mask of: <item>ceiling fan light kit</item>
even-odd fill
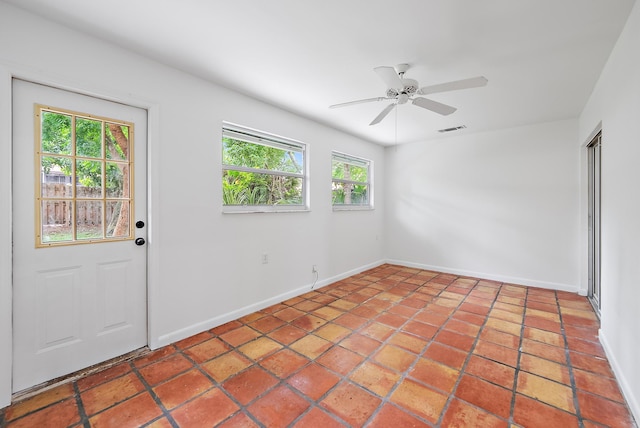
[[[387,86],[386,96],[352,101],[331,105],[330,108],[344,107],[357,104],[389,100],[393,102],[386,107],[374,119],[369,125],[374,125],[380,122],[398,105],[405,104],[410,101],[414,105],[442,115],[449,115],[456,111],[456,108],[418,95],[424,95],[485,86],[489,81],[482,76],[443,83],[420,88],[416,80],[403,77],[409,68],[409,64],[400,64],[394,67],[388,66],[375,67],[374,70]]]

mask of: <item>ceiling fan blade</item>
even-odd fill
[[[486,78],[482,76],[472,78],[459,80],[445,83],[428,86],[419,89],[417,94],[424,95],[443,92],[463,89],[467,89],[485,86],[489,82]]]
[[[378,123],[383,120],[396,105],[397,104],[393,103],[387,106],[369,125],[374,125]]]
[[[387,86],[387,88],[391,88],[395,89],[399,92],[404,89],[404,85],[402,81],[396,72],[394,68],[395,67],[385,66],[374,67],[374,71],[377,73]]]
[[[381,97],[377,97],[373,98],[357,100],[343,103],[335,104],[328,107],[331,108],[336,108],[348,106],[358,104],[370,102],[381,101],[386,99],[390,99],[391,98]]]
[[[454,107],[450,106],[428,99],[419,97],[412,100],[412,104],[416,105],[442,115],[448,115],[458,110]]]

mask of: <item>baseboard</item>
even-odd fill
[[[387,263],[433,271],[490,280],[513,284],[563,291],[578,293],[580,289],[578,285],[574,285],[548,282],[524,278],[501,275],[451,268],[404,261],[400,260],[388,259]]]
[[[386,260],[380,260],[339,274],[331,277],[319,280],[314,284],[309,284],[249,305],[186,327],[160,336],[152,344],[152,349],[156,349],[202,332],[234,320],[257,311],[281,302],[308,292],[312,289],[318,289],[324,287],[333,283],[384,264]]]
[[[628,380],[624,375],[624,372],[620,366],[617,359],[610,346],[601,328],[598,335],[600,342],[602,345],[609,362],[615,375],[624,397],[636,422],[640,421],[640,404],[632,389]]]

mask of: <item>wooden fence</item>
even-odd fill
[[[72,207],[72,189],[71,185],[60,183],[42,183],[42,194],[43,198],[57,198],[55,199],[44,199],[42,202],[41,212],[43,225],[50,225],[71,226],[72,215],[71,211]],[[92,226],[102,224],[102,195],[100,189],[78,186],[76,189],[76,198],[82,199],[76,201],[76,224],[79,226]],[[107,204],[107,218],[113,219],[113,212],[120,209],[119,204]],[[88,198],[83,201],[82,198]]]

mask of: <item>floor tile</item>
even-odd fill
[[[268,334],[268,338],[269,337],[285,345],[288,345],[292,343],[306,335],[305,331],[296,327],[290,325],[286,325]]]
[[[354,315],[347,313],[333,320],[334,324],[335,323],[351,329],[355,330],[361,327],[369,321],[364,318]]]
[[[340,341],[340,345],[357,353],[364,356],[368,356],[373,352],[380,346],[381,342],[370,337],[365,336],[361,334],[356,333],[348,337],[341,342]]]
[[[394,329],[381,323],[374,322],[369,324],[360,330],[359,333],[379,341],[383,341],[389,338],[395,331]]]
[[[260,367],[252,366],[252,367],[230,378],[222,384],[222,387],[240,403],[246,405],[273,387],[278,383],[278,379]]]
[[[114,379],[130,372],[131,368],[129,364],[122,363],[77,380],[77,385],[80,391],[82,391]],[[68,384],[64,386],[69,389],[71,395],[73,392],[72,384]]]
[[[283,349],[261,360],[259,364],[264,368],[274,375],[282,379],[287,378],[304,366],[309,363],[309,359],[299,354],[288,349]]]
[[[613,378],[614,376],[613,372],[606,358],[585,354],[573,351],[569,352],[571,364],[575,367],[583,370],[602,375]]]
[[[558,347],[564,347],[565,345],[563,336],[560,334],[547,331],[531,327],[525,327],[523,337],[528,339]]]
[[[617,383],[614,379],[603,376],[578,369],[574,369],[573,372],[575,380],[576,386],[579,390],[592,393],[617,402],[624,403],[624,398],[621,393]]]
[[[309,407],[309,403],[291,390],[285,386],[278,386],[249,406],[248,411],[258,419],[263,424],[268,427],[279,428],[288,426],[292,422],[305,411]]]
[[[557,362],[561,364],[566,364],[566,358],[565,349],[562,347],[557,347],[534,341],[524,338],[522,341],[522,345],[521,350],[525,353],[531,354],[542,358]]]
[[[237,411],[239,407],[219,389],[213,389],[178,408],[170,413],[180,427],[198,426],[201,427],[211,427],[215,426]]]
[[[514,412],[514,422],[525,427],[538,428],[561,427],[579,427],[578,418],[573,414],[548,405],[528,397],[516,393]]]
[[[228,378],[236,374],[250,366],[252,363],[247,357],[234,350],[213,359],[201,365],[202,368],[214,379],[218,382],[222,382]]]
[[[460,370],[462,367],[468,355],[467,353],[451,347],[434,342],[429,345],[429,346],[423,356],[442,363],[453,368]]]
[[[314,334],[329,341],[336,343],[347,336],[353,332],[349,329],[342,326],[330,323],[319,328]]]
[[[73,397],[74,393],[73,384],[64,384],[43,392],[30,398],[18,402],[7,409],[4,416],[7,421],[11,421],[31,412],[38,410],[57,402]]]
[[[449,406],[443,418],[441,426],[446,427],[472,427],[495,428],[508,428],[508,422],[498,417],[479,408],[465,403],[455,398]]]
[[[391,404],[385,403],[375,417],[373,419],[367,426],[371,428],[406,427],[419,428],[427,428],[431,426],[397,407]]]
[[[256,361],[284,347],[278,342],[267,337],[261,337],[257,339],[249,342],[239,347],[238,350],[247,357],[251,359]]]
[[[287,307],[283,309],[272,314],[276,317],[286,322],[290,322],[301,316],[305,315],[306,313],[300,310],[291,307]]]
[[[409,373],[410,377],[427,385],[448,393],[452,392],[459,376],[460,372],[450,367],[444,365],[432,360],[424,358],[420,358],[416,363]]]
[[[344,376],[350,372],[365,359],[363,357],[356,353],[340,346],[334,346],[322,355],[316,361],[327,368]]]
[[[469,352],[472,348],[474,346],[475,338],[452,331],[446,329],[442,329],[435,337],[435,341],[442,344],[447,345],[451,347],[456,348],[465,352]]]
[[[502,418],[508,418],[510,414],[512,392],[506,389],[482,380],[473,376],[463,375],[454,394],[458,398],[483,409]]]
[[[53,426],[67,427],[72,425],[81,421],[75,398],[68,398],[51,406],[37,410],[24,416],[18,413],[13,415],[8,426],[12,428],[27,428]]]
[[[212,338],[212,333],[207,331],[200,333],[177,342],[174,345],[179,349],[186,349],[199,343],[203,342]]]
[[[465,373],[470,374],[497,385],[510,390],[512,389],[515,381],[515,368],[509,366],[486,358],[475,355],[472,355],[465,368]]]
[[[289,384],[313,400],[319,400],[322,396],[339,382],[341,378],[328,370],[319,364],[312,363],[304,368],[287,380]]]
[[[143,391],[146,388],[133,372],[97,386],[81,393],[81,397],[84,409],[89,416],[97,413],[115,404],[133,396]]]
[[[293,427],[296,428],[321,427],[324,428],[343,428],[346,426],[337,420],[326,412],[316,407],[314,407],[299,420]]]
[[[482,330],[479,337],[484,341],[490,342],[501,346],[513,349],[518,349],[520,345],[520,335],[514,335],[490,328],[487,327]]]
[[[409,379],[404,379],[391,395],[390,400],[399,406],[425,419],[431,423],[435,424],[438,420],[445,406],[448,396]]]
[[[154,386],[166,380],[192,368],[193,364],[181,354],[174,354],[174,355],[139,369],[139,372],[148,384]]]
[[[568,385],[572,384],[568,367],[564,365],[528,354],[522,354],[520,361],[520,369],[529,373],[549,379],[562,384]]]
[[[379,398],[348,382],[345,382],[339,385],[322,400],[321,405],[339,417],[351,426],[361,426],[366,422],[381,403]]]
[[[382,397],[386,396],[396,384],[401,377],[398,373],[392,370],[371,362],[366,362],[358,367],[350,376],[351,380],[368,390]]]
[[[186,373],[178,376],[152,389],[167,409],[172,409],[212,387],[212,383],[196,368]]]
[[[230,418],[226,420],[222,423],[215,426],[217,428],[260,428],[260,426],[244,413],[238,413]]]
[[[575,413],[575,408],[573,398],[573,392],[570,387],[538,376],[525,372],[519,372],[517,382],[517,392],[527,396],[538,400],[571,413]]]
[[[398,347],[402,348],[411,352],[417,354],[421,353],[425,348],[428,343],[428,341],[413,335],[402,332],[398,332],[390,338],[388,342]]]
[[[290,345],[290,348],[311,359],[315,359],[316,358],[327,350],[332,346],[332,343],[324,339],[314,335],[307,335]]]
[[[395,346],[389,345],[383,345],[379,351],[373,356],[373,360],[379,364],[401,373],[407,370],[416,360],[416,355]]]
[[[145,392],[136,396],[90,418],[89,421],[92,427],[97,428],[128,427],[141,426],[163,414],[162,411],[157,405],[149,393]]]
[[[435,326],[417,321],[408,321],[405,325],[401,327],[401,330],[412,334],[422,339],[427,340],[431,340],[439,329]]]
[[[259,332],[247,326],[242,326],[238,328],[227,332],[220,335],[220,338],[230,345],[236,347],[241,345],[260,336]]]
[[[286,323],[282,320],[271,315],[266,316],[261,318],[249,324],[250,327],[262,333],[267,333],[272,331],[280,327]]]
[[[633,427],[633,419],[627,407],[619,403],[582,391],[578,391],[577,395],[581,413],[583,418],[608,426],[617,427]]]

